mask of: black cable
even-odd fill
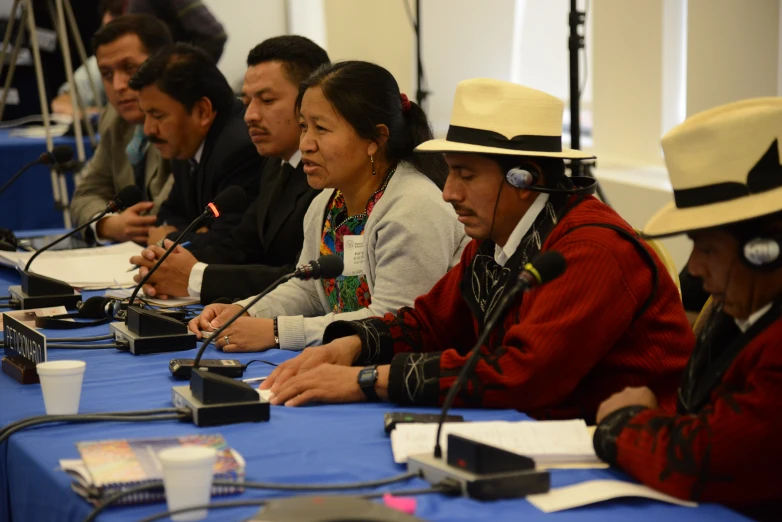
[[[125,347],[125,344],[116,343],[112,343],[108,344],[104,343],[88,344],[80,344],[76,343],[72,344],[60,343],[47,343],[45,347],[53,349],[108,349],[112,348],[116,349]]]
[[[6,300],[6,301],[11,299],[11,296],[0,296],[0,300]]]
[[[85,337],[57,338],[47,338],[47,343],[51,342],[55,343],[84,342],[88,342],[106,340],[114,340],[114,334],[106,334],[104,335]]]
[[[143,519],[139,522],[154,522],[175,515],[193,511],[242,507],[263,506],[270,501],[268,499],[246,500],[217,502],[175,510],[163,512]],[[395,496],[402,496],[417,495],[437,493],[453,493],[453,487],[436,485],[428,488],[422,488],[406,490],[380,492],[362,495],[358,495],[358,497],[367,499],[378,498],[388,494]],[[90,521],[94,519],[85,519],[85,522]]]
[[[284,491],[335,491],[383,486],[417,477],[417,473],[405,473],[373,481],[327,485],[323,484],[281,484],[257,482],[242,482],[223,480],[213,480],[213,486],[234,486],[238,488],[255,489],[264,489]],[[83,522],[92,522],[103,511],[111,505],[128,496],[146,490],[159,488],[163,485],[162,481],[155,481],[120,492],[107,499],[96,507]]]
[[[0,309],[15,309],[13,308],[15,307],[10,304],[0,304]]]
[[[53,415],[40,416],[21,420],[4,427],[0,432],[0,444],[9,438],[10,436],[19,431],[34,426],[44,424],[64,422],[69,423],[81,423],[101,421],[136,422],[177,419],[184,420],[192,415],[189,410],[166,409],[177,413],[156,414],[152,415],[148,414],[132,415],[132,413],[141,413],[139,412],[128,412],[116,414],[111,413],[97,414]]]
[[[79,414],[77,415],[102,415],[125,416],[155,415],[169,413],[175,413],[183,411],[179,409],[170,407],[168,408],[162,408],[147,410],[141,410],[121,412],[102,412]],[[11,423],[1,428],[0,429],[0,436],[7,430],[18,424],[19,424],[38,419],[52,419],[53,415],[38,415],[40,416],[27,417]]]
[[[278,364],[265,360],[251,360],[244,365],[244,369],[248,369],[247,368],[250,364],[258,362],[258,363],[262,363],[273,366],[278,366]]]

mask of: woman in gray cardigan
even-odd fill
[[[413,148],[432,136],[424,111],[401,94],[394,78],[386,69],[366,62],[348,61],[322,67],[303,82],[297,102],[301,130],[300,147],[309,185],[324,191],[311,203],[304,220],[304,244],[300,258],[301,264],[329,253],[343,256],[346,265],[342,276],[331,280],[287,281],[249,309],[249,316],[238,319],[215,344],[226,351],[256,351],[275,347],[294,350],[321,344],[324,329],[334,320],[353,320],[385,314],[413,304],[415,298],[426,293],[457,262],[468,239],[451,206],[442,200],[441,187],[448,170],[441,156],[413,156]],[[234,305],[210,304],[189,326],[194,332],[211,331],[232,316],[248,300]]]

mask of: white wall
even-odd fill
[[[249,50],[266,38],[286,33],[286,11],[285,0],[204,0],[204,4],[208,6],[217,19],[222,23],[228,35],[228,40],[218,66],[228,80],[232,87],[240,86],[246,69],[246,60]]]

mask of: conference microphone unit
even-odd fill
[[[195,359],[190,363],[185,360],[174,360],[170,362],[190,367],[190,385],[172,387],[172,404],[177,408],[186,408],[191,411],[193,422],[199,426],[210,426],[234,423],[269,421],[269,406],[268,399],[261,397],[260,392],[245,382],[234,380],[215,371],[215,367],[201,366],[201,358],[207,346],[256,303],[280,284],[290,279],[332,279],[343,273],[343,260],[340,256],[333,254],[320,257],[318,261],[312,261],[293,272],[280,277],[238,311],[224,324],[203,341]],[[174,369],[170,366],[173,374]]]
[[[0,195],[4,192],[18,179],[28,170],[35,165],[47,165],[56,167],[68,163],[73,157],[73,149],[67,146],[61,145],[54,148],[52,151],[43,153],[35,160],[25,165],[6,182],[0,189]]]
[[[415,455],[408,458],[408,471],[420,475],[431,484],[435,485],[447,481],[459,484],[463,496],[480,500],[491,500],[523,497],[530,494],[545,493],[550,489],[550,472],[536,470],[534,461],[530,458],[453,434],[449,434],[447,457],[443,458],[440,437],[443,423],[457,395],[477,365],[482,346],[489,340],[491,334],[512,304],[518,294],[547,283],[559,277],[566,268],[565,260],[561,253],[554,251],[542,252],[534,261],[526,265],[511,289],[505,293],[488,319],[454,384],[449,390],[444,401],[439,420],[434,454]]]
[[[9,286],[10,301],[13,307],[19,309],[31,309],[49,307],[63,306],[69,309],[74,309],[82,299],[81,295],[65,282],[38,274],[31,271],[32,264],[37,257],[54,246],[78,233],[104,217],[111,212],[119,212],[141,201],[142,197],[141,189],[134,185],[129,185],[124,188],[110,201],[102,212],[86,223],[62,236],[35,252],[21,272],[21,285]]]
[[[170,246],[135,287],[128,302],[125,322],[112,323],[108,326],[118,342],[127,343],[129,352],[136,355],[188,350],[196,347],[196,337],[184,323],[161,312],[134,306],[137,295],[153,274],[188,234],[194,230],[207,218],[219,218],[221,214],[232,208],[243,208],[246,198],[244,190],[237,186],[230,186],[217,195],[213,201],[207,204],[202,214],[192,221]]]

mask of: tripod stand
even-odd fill
[[[569,57],[570,116],[571,149],[580,150],[580,96],[579,51],[585,47],[584,36],[579,33],[579,28],[585,24],[586,18],[586,13],[577,9],[577,0],[570,0],[570,7],[569,24],[570,32],[568,41]],[[594,177],[591,170],[593,165],[582,160],[570,160],[571,176],[583,176]],[[595,187],[600,200],[610,206],[610,205],[598,181]]]
[[[26,30],[30,43],[45,134],[47,151],[53,151],[50,115],[45,90],[45,85],[32,0],[14,0],[0,53],[0,75],[6,62],[11,38],[14,28],[18,10],[20,21],[13,49],[11,53],[8,72],[0,101],[0,119],[4,112],[10,87],[12,83],[18,57]],[[69,0],[49,0],[47,5],[57,36],[63,59],[68,84],[70,88],[74,120],[74,130],[78,161],[83,163],[86,158],[84,146],[81,115],[86,114],[74,80],[66,23],[66,15],[82,61],[87,61],[86,52],[77,29],[75,18]],[[64,172],[52,169],[50,175],[55,205],[63,214],[64,227],[70,228],[71,224],[68,208],[69,200],[66,181]],[[92,146],[96,146],[95,133],[89,118],[83,118]],[[95,83],[88,70],[89,83],[94,92],[96,100],[100,99],[95,88]]]

